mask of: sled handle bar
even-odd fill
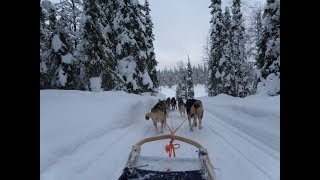
[[[151,137],[143,139],[134,145],[132,146],[132,150],[129,156],[129,158],[127,162],[127,166],[130,166],[130,163],[134,161],[139,154],[140,154],[141,148],[140,146],[148,142],[149,142],[166,139],[177,140],[181,141],[194,146],[198,148],[200,153],[199,152],[199,157],[203,158],[203,163],[204,161],[205,168],[208,172],[209,178],[207,179],[212,180],[216,179],[215,178],[213,165],[211,163],[209,159],[209,156],[206,149],[202,145],[195,141],[183,137],[170,134],[166,135],[164,135]]]

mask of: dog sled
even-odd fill
[[[127,161],[124,168],[119,180],[142,179],[150,179],[155,180],[166,179],[193,180],[214,180],[214,169],[210,161],[206,148],[205,148],[197,142],[193,141],[193,140],[171,134],[166,135],[162,135],[143,139],[134,145],[133,145]],[[170,144],[166,145],[166,150],[169,154],[169,157],[165,157],[143,156],[140,155],[141,145],[154,141],[163,140],[166,139],[170,139]],[[177,144],[173,144],[173,140],[177,140],[195,146],[198,150],[198,158],[176,158],[174,149],[177,149],[176,145],[181,145]],[[170,157],[172,153],[174,157]]]

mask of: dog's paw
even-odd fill
[[[199,129],[202,129],[203,128],[202,125],[199,125]]]

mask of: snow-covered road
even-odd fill
[[[88,180],[117,179],[120,175],[133,144],[144,138],[157,135],[151,121],[145,121],[144,116],[157,101],[159,97],[133,95],[119,92],[104,92],[98,93],[74,91],[64,91],[46,90],[41,92],[41,107],[40,152],[41,157],[40,176],[42,180]],[[189,131],[187,120],[175,134],[195,140],[207,148],[211,161],[215,168],[217,180],[275,180],[280,179],[280,114],[279,101],[280,97],[254,96],[241,99],[223,95],[210,98],[206,97],[199,98],[204,104],[203,130],[196,129],[192,132]],[[141,155],[167,157],[164,147],[169,141],[163,140],[142,145]],[[177,157],[197,157],[196,148],[181,142],[181,147],[176,150]],[[176,110],[169,113],[168,124],[174,128],[178,127],[184,120]],[[165,133],[169,133],[169,129],[165,129]]]

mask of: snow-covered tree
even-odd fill
[[[208,68],[210,72],[209,74],[208,89],[208,95],[210,96],[214,96],[220,93],[221,85],[222,83],[220,78],[221,76],[218,67],[219,62],[222,57],[223,53],[223,45],[222,32],[223,28],[222,17],[221,4],[221,0],[211,0],[211,4],[209,7],[213,9],[211,9],[211,13],[212,17],[210,21],[211,25],[210,34],[210,43],[211,41],[210,49],[210,53],[208,65]]]
[[[258,46],[259,52],[257,60],[257,65],[260,70],[260,75],[257,92],[264,91],[271,96],[280,94],[280,4],[279,0],[268,0],[263,14],[263,30],[261,38],[259,39]]]
[[[60,54],[58,54],[58,51],[61,47],[61,42],[58,35],[57,26],[56,11],[54,6],[50,1],[46,0],[45,0],[43,1],[42,2],[42,6],[48,13],[48,23],[49,23],[47,28],[48,30],[48,36],[47,40],[48,46],[47,45],[48,51],[45,58],[45,60],[47,65],[47,74],[48,80],[50,84],[49,87],[52,88],[56,88],[56,83],[54,80],[56,76],[56,73],[60,63],[61,59]]]
[[[208,64],[209,63],[210,53],[210,44],[211,46],[210,37],[212,36],[207,36],[205,42],[203,46],[203,52],[202,59],[204,63],[204,64]]]
[[[222,84],[219,86],[221,87],[220,92],[223,93],[233,96],[236,96],[235,87],[234,88],[235,80],[235,74],[234,70],[236,69],[234,62],[232,58],[233,40],[233,33],[231,30],[232,25],[231,24],[231,16],[228,7],[226,7],[223,18],[223,24],[224,24],[222,33],[223,43],[224,44],[223,49],[223,55],[219,62],[219,71],[221,75],[220,77],[221,79]]]
[[[186,66],[182,60],[180,60],[177,62],[178,74],[178,78],[177,76],[178,80],[178,83],[184,82],[182,80],[184,75],[185,77],[186,73]]]
[[[42,1],[42,5],[47,11],[49,16],[48,17],[49,26],[48,29],[49,32],[48,37],[48,48],[50,49],[47,55],[48,73],[47,73],[49,78],[50,84],[50,88],[61,88],[61,86],[63,86],[66,81],[64,74],[61,70],[61,65],[62,55],[65,55],[66,51],[69,52],[69,47],[66,46],[62,41],[60,37],[63,34],[60,34],[60,30],[58,26],[58,22],[57,17],[56,8],[50,1],[44,0],[46,1]]]
[[[175,96],[177,100],[179,97],[182,97],[181,94],[182,85],[180,84],[178,84],[176,88],[176,93]]]
[[[235,76],[235,82],[234,87],[235,85],[236,96],[240,97],[244,97],[249,94],[245,91],[246,87],[246,86],[248,78],[247,78],[249,73],[248,71],[245,54],[245,30],[242,16],[240,0],[233,0],[232,7],[232,26],[231,28],[233,32],[232,59],[233,59],[235,70],[234,68]]]
[[[46,10],[42,8],[42,6],[40,3],[40,88],[42,89],[46,89],[51,87],[51,83],[50,80],[48,67],[49,65],[48,59],[49,59],[50,46],[49,39],[49,34],[48,25],[45,23],[48,19],[48,15]]]
[[[169,88],[171,88],[175,83],[175,77],[172,69],[169,69],[165,75],[166,75],[166,83]]]
[[[194,91],[193,78],[193,74],[192,70],[189,56],[188,55],[187,71],[187,77],[186,81],[187,91],[187,98],[189,99],[193,99],[194,97],[194,93],[195,95]]]
[[[184,99],[188,99],[188,92],[187,85],[185,83],[187,79],[185,73],[182,78],[182,82],[184,83],[181,83],[180,96],[180,97]],[[178,85],[180,85],[179,83]]]
[[[202,78],[203,70],[200,64],[198,64],[198,67],[194,66],[192,66],[192,70],[193,74],[192,73],[193,83],[194,85],[201,84]]]
[[[78,79],[79,70],[76,62],[73,56],[74,48],[73,42],[70,36],[71,33],[69,28],[68,27],[69,24],[67,16],[63,8],[60,13],[60,19],[58,20],[57,29],[58,33],[59,31],[59,37],[62,43],[62,48],[59,50],[61,55],[61,61],[59,65],[58,71],[57,84],[59,88],[68,89],[77,89],[76,87]]]
[[[147,63],[146,65],[147,55],[146,51],[147,49],[147,41],[145,37],[145,28],[143,24],[142,13],[139,4],[138,0],[116,0],[116,6],[115,15],[113,23],[113,28],[115,32],[116,36],[114,40],[114,44],[116,48],[117,70],[124,80],[126,84],[126,91],[130,93],[136,93],[138,94],[144,92],[152,91],[153,87],[153,84],[149,75],[148,70]]]
[[[250,19],[250,23],[248,26],[246,34],[246,56],[249,62],[250,61],[256,61],[258,54],[258,40],[261,36],[262,30],[262,10],[263,10],[261,6],[259,6],[252,9]]]
[[[101,4],[96,0],[84,0],[84,11],[82,19],[83,25],[82,24],[83,29],[81,35],[82,39],[78,47],[81,60],[81,68],[80,73],[82,80],[83,85],[86,90],[95,91],[106,90],[110,90],[114,89],[116,85],[117,73],[115,72],[116,64],[112,50],[110,49],[111,43],[107,37],[103,35],[102,30],[103,26],[101,23],[102,13],[99,8]]]
[[[149,4],[148,0],[145,0],[144,9],[143,7],[145,14],[144,13],[145,19],[144,23],[145,27],[145,31],[147,51],[146,53],[147,57],[147,62],[148,72],[152,81],[153,85],[152,91],[156,91],[156,88],[159,87],[159,84],[156,71],[156,67],[158,63],[155,58],[155,55],[153,41],[154,41],[153,26],[152,20],[150,15],[150,11]]]
[[[83,10],[83,0],[60,0],[59,2],[54,5],[57,7],[57,13],[59,16],[62,12],[63,13],[68,22],[66,25],[66,27],[70,33],[70,37],[73,42],[74,49],[76,49],[78,44],[79,44],[80,39],[79,38],[79,27]]]

